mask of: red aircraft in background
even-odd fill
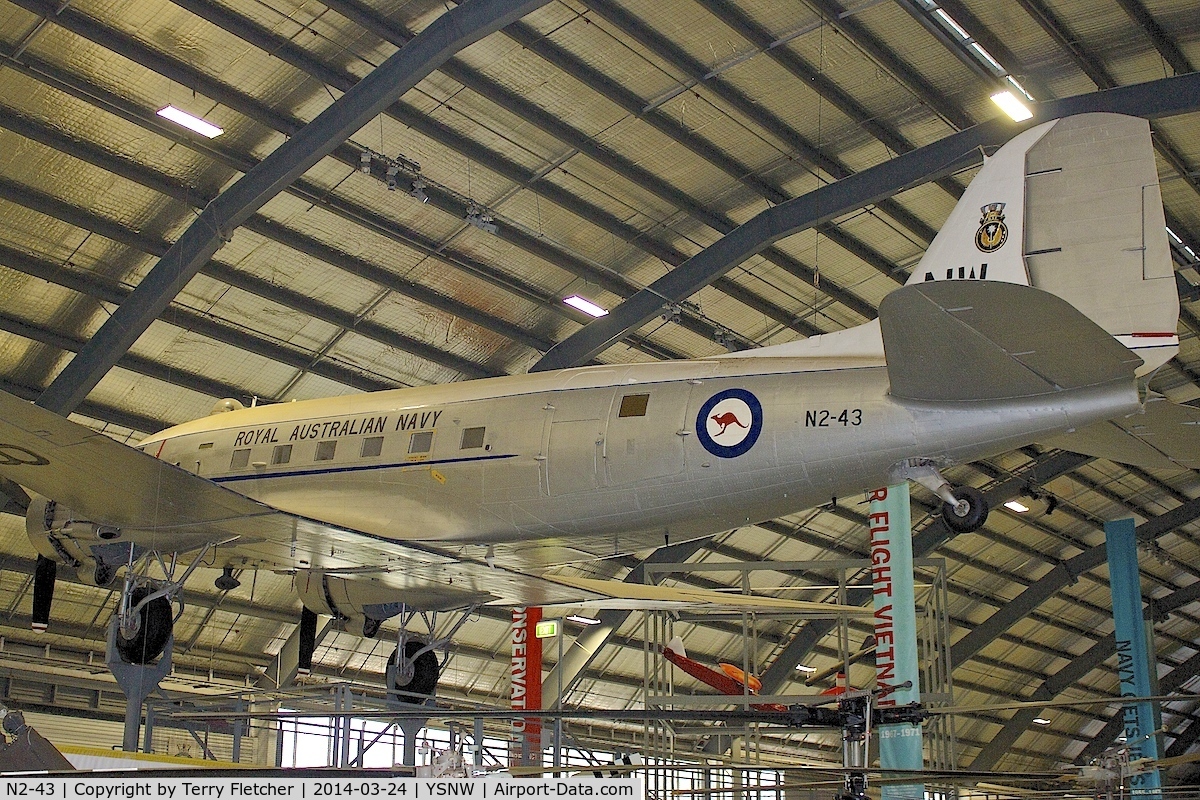
[[[722,662],[718,663],[720,672],[687,657],[681,638],[676,636],[663,649],[663,655],[668,661],[702,682],[726,695],[735,696],[756,695],[763,687],[759,679],[732,664]],[[833,696],[845,693],[848,689],[844,672],[838,671],[835,686],[822,691],[820,695]],[[761,711],[787,711],[789,707],[778,703],[751,703],[750,708]],[[869,648],[864,648],[864,652],[873,652],[874,643],[872,641]],[[857,660],[862,657],[862,653],[854,655],[853,660]]]

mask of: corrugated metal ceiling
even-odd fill
[[[859,171],[892,157],[899,141],[916,148],[993,115],[989,82],[919,22],[921,2],[787,3],[701,0],[558,1],[463,52],[351,138],[356,146],[418,162],[433,199],[426,205],[331,155],[261,211],[174,302],[211,325],[155,323],[132,350],[157,368],[118,367],[93,391],[86,421],[120,437],[207,414],[222,383],[241,396],[283,401],[385,386],[446,382],[477,374],[521,373],[539,356],[536,342],[558,342],[585,321],[557,300],[578,291],[610,307],[774,202],[811,191],[835,169]],[[127,0],[52,5],[41,0],[0,0],[0,318],[41,330],[6,325],[0,336],[0,378],[31,396],[48,384],[77,345],[103,323],[117,288],[133,286],[208,200],[443,11],[442,2]],[[898,211],[936,230],[969,173],[845,217],[834,226],[789,237],[690,299],[691,327],[655,319],[640,331],[641,343],[610,348],[601,361],[649,360],[654,352],[703,357],[722,350],[704,331],[724,329],[755,343],[779,343],[807,329],[839,330],[864,318],[826,293],[841,288],[873,308],[900,281],[928,243]],[[1097,90],[1097,65],[1119,86],[1172,74],[1167,45],[1200,64],[1200,2],[1142,2],[1168,41],[1158,43],[1116,3],[1079,0],[956,0],[942,5],[981,42],[1002,42],[1005,67],[1042,100]],[[1042,486],[1062,502],[1055,514],[1032,521],[999,511],[983,533],[957,537],[936,552],[948,560],[955,640],[1069,557],[1102,541],[1098,520],[1132,512],[1142,520],[1200,495],[1195,473],[1147,473],[1095,460]],[[1065,587],[955,670],[962,703],[1026,696],[1111,630],[1105,575],[1100,569]],[[265,664],[285,639],[298,606],[284,577],[264,575],[221,598],[200,580],[193,591],[208,598],[180,620],[181,664],[237,677]],[[696,559],[816,559],[864,552],[857,505],[848,504],[730,533]],[[1200,244],[1200,114],[1156,121],[1164,201],[1174,230],[1193,249]],[[466,626],[444,676],[451,689],[481,701],[504,695],[504,624],[490,617]],[[1062,711],[1049,726],[1025,734],[1000,766],[1032,766],[1073,758],[1100,728],[1095,710]],[[0,517],[1,589],[9,607],[0,634],[28,641],[30,551],[20,519]],[[1196,582],[1200,531],[1191,523],[1157,541],[1159,559],[1142,559],[1145,591],[1162,597]],[[48,640],[55,649],[101,649],[108,592],[67,584],[55,609],[69,633]],[[643,665],[640,647],[609,646],[580,692],[607,706],[632,703]],[[317,651],[322,674],[379,678],[389,647],[340,633]],[[1193,602],[1157,624],[1159,655],[1166,671],[1200,650],[1200,610]],[[1156,380],[1178,400],[1200,397],[1196,308],[1187,302],[1179,361]],[[175,131],[152,114],[169,101],[227,128],[211,143]],[[958,471],[957,479],[984,487],[1026,467],[1035,453],[1018,452]],[[741,652],[739,637],[720,627],[697,625],[687,644],[705,658]],[[1006,711],[959,726],[964,764],[998,731]],[[1169,741],[1194,742],[1200,729],[1192,704],[1176,704],[1166,716]],[[772,620],[753,656],[768,665],[796,629]],[[1100,665],[1066,693],[1117,692],[1113,669]],[[493,212],[502,234],[487,235],[460,218],[468,200]],[[403,349],[398,333],[440,353],[436,360]],[[1194,258],[1179,250],[1177,266],[1195,281]],[[803,153],[807,145],[829,160],[817,169]],[[797,273],[796,264],[820,274],[817,287]],[[829,664],[831,644],[825,643],[811,661]],[[747,33],[749,25],[774,42],[770,49]],[[431,289],[454,306],[407,287]],[[639,636],[631,621],[617,639]]]

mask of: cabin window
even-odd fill
[[[251,449],[245,449],[233,450],[230,466],[230,470],[239,470],[244,469],[248,466]]]
[[[273,448],[271,460],[271,465],[278,465],[290,463],[292,448],[291,444],[278,445]]]
[[[363,439],[360,457],[366,458],[369,457],[377,457],[381,455],[383,443],[383,437],[370,437]]]
[[[646,416],[649,394],[635,394],[633,395],[625,395],[622,399],[617,417],[641,417]]]
[[[473,449],[483,447],[484,443],[486,427],[472,427],[463,429],[460,449]]]
[[[408,451],[411,454],[416,454],[429,453],[431,449],[433,435],[433,431],[419,431],[411,435]]]
[[[214,444],[213,442],[209,442],[205,443],[201,443],[198,449],[202,450],[211,449],[213,448]]]
[[[337,441],[322,441],[317,443],[315,458],[316,461],[328,461],[334,459]]]

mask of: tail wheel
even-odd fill
[[[962,486],[953,488],[953,493],[959,500],[964,502],[965,506],[961,507],[945,502],[942,507],[942,517],[947,526],[956,533],[967,533],[975,531],[983,526],[988,516],[989,510],[987,503],[982,493],[973,487],[967,486]]]
[[[431,649],[416,655],[425,645],[424,641],[408,640],[404,646],[404,660],[411,665],[411,675],[405,682],[405,674],[409,672],[401,666],[396,672],[396,678],[392,688],[396,690],[397,699],[406,702],[419,703],[434,695],[439,677],[440,668],[436,654]],[[392,664],[396,663],[397,650],[392,653]]]
[[[160,597],[151,601],[138,612],[139,622],[138,629],[132,636],[126,637],[119,628],[116,635],[116,647],[122,659],[127,663],[141,665],[155,663],[162,654],[171,635],[173,624],[171,604],[167,597]],[[155,590],[149,587],[138,587],[133,590],[131,597],[131,606],[135,606]]]

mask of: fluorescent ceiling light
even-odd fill
[[[601,317],[608,314],[607,310],[577,295],[573,295],[563,299],[563,302],[593,317]]]
[[[1038,717],[1032,721],[1037,724],[1046,725],[1050,724],[1051,720],[1044,718]]]
[[[1031,118],[1033,115],[1031,111],[1008,90],[991,95],[991,99],[1016,122],[1020,122]]]
[[[578,614],[567,615],[566,619],[575,623],[588,626],[600,624],[601,620],[599,619],[589,617]]]
[[[1030,510],[1028,507],[1016,500],[1005,502],[1004,506],[1017,513],[1024,513]]]
[[[158,115],[163,117],[204,136],[208,138],[214,138],[224,133],[223,129],[207,121],[172,106],[168,105],[156,111]]]
[[[811,674],[817,672],[816,668],[809,666],[801,664],[796,664],[796,670],[807,674]]]

